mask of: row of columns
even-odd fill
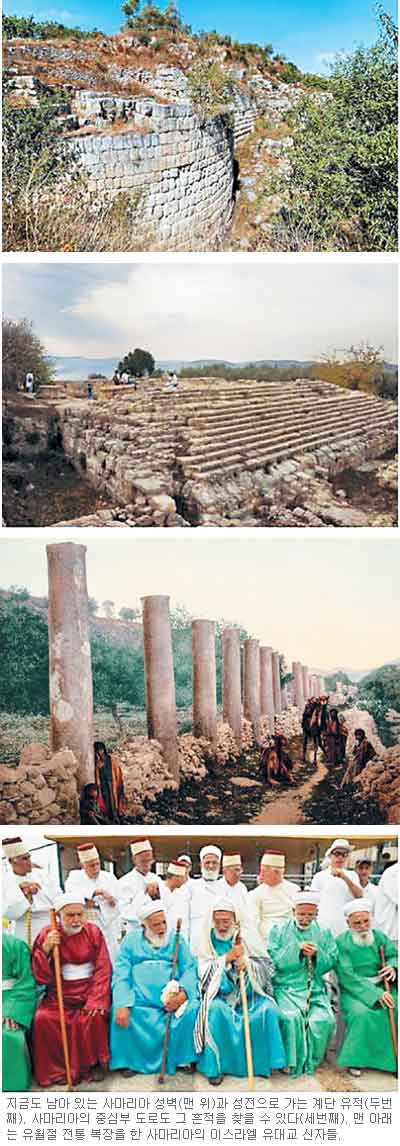
[[[53,750],[68,746],[79,760],[79,781],[82,787],[94,779],[93,745],[93,704],[85,546],[68,542],[48,544],[49,610],[50,706]],[[179,770],[176,704],[169,597],[156,595],[142,598],[146,712],[149,737],[159,740],[172,775],[178,780]],[[288,704],[288,693],[281,686],[279,653],[268,646],[260,646],[258,639],[250,638],[243,642],[243,715],[252,724],[256,740],[259,736],[261,716],[268,716],[272,726],[274,719]],[[192,623],[193,735],[215,741],[217,729],[215,626],[213,621],[198,619]],[[223,663],[223,718],[231,727],[240,749],[242,735],[242,699],[240,630],[227,626],[222,635]],[[312,680],[306,666],[293,662],[294,682],[293,699],[301,711],[308,696],[312,695]]]

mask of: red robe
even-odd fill
[[[111,963],[102,933],[96,925],[86,922],[77,935],[67,935],[61,931],[60,955],[62,964],[76,964],[93,963],[94,969],[89,978],[63,979],[63,995],[73,1084],[89,1076],[91,1069],[98,1063],[107,1065],[109,1060],[108,1019],[111,1003]],[[42,943],[51,927],[46,927],[38,935],[32,948],[32,970],[38,984],[46,986],[46,994],[38,1006],[34,1018],[32,1036],[34,1069],[38,1084],[43,1087],[66,1081],[55,981],[53,958],[44,953]],[[87,1012],[97,1008],[107,1013],[90,1016]]]

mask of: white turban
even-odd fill
[[[212,916],[216,911],[220,911],[231,912],[234,916],[236,920],[238,918],[235,905],[231,899],[227,896],[219,896],[221,897],[216,897],[212,907]]]
[[[137,909],[137,914],[140,922],[142,923],[153,914],[161,912],[166,916],[165,910],[160,900],[154,901],[146,897],[144,901]]]
[[[65,892],[56,897],[54,903],[54,907],[57,912],[59,912],[65,907],[71,905],[78,905],[84,907],[85,905],[85,899],[79,893],[69,892]]]
[[[216,858],[220,861],[221,860],[222,852],[220,848],[215,845],[210,844],[203,847],[200,851],[200,862],[203,862],[206,856],[210,855]]]
[[[346,918],[357,912],[372,912],[372,903],[365,897],[361,897],[363,898],[354,899],[347,903],[344,907],[344,913]]]
[[[314,891],[310,890],[308,891],[306,890],[297,894],[293,905],[294,907],[309,904],[313,905],[318,906],[320,902],[320,894]]]

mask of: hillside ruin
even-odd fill
[[[231,526],[337,526],[394,525],[397,519],[397,410],[394,402],[317,380],[297,379],[285,383],[245,381],[230,384],[216,379],[183,381],[176,392],[168,392],[156,380],[138,383],[138,389],[97,385],[95,401],[68,395],[68,386],[45,387],[36,399],[6,396],[3,418],[4,515],[6,524],[117,525],[168,527]],[[91,493],[90,511],[61,515],[51,504],[52,486],[47,477],[44,489],[46,516],[38,517],[37,499],[40,492],[39,459],[45,458],[49,474],[62,458]],[[25,493],[34,518],[21,516]]]

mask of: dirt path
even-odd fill
[[[315,773],[295,789],[289,791],[284,796],[280,795],[273,801],[269,798],[268,804],[264,805],[258,814],[251,823],[266,824],[297,824],[314,822],[309,817],[303,814],[302,807],[302,802],[305,798],[310,796],[315,786],[327,776],[327,768],[320,758],[317,762]]]

